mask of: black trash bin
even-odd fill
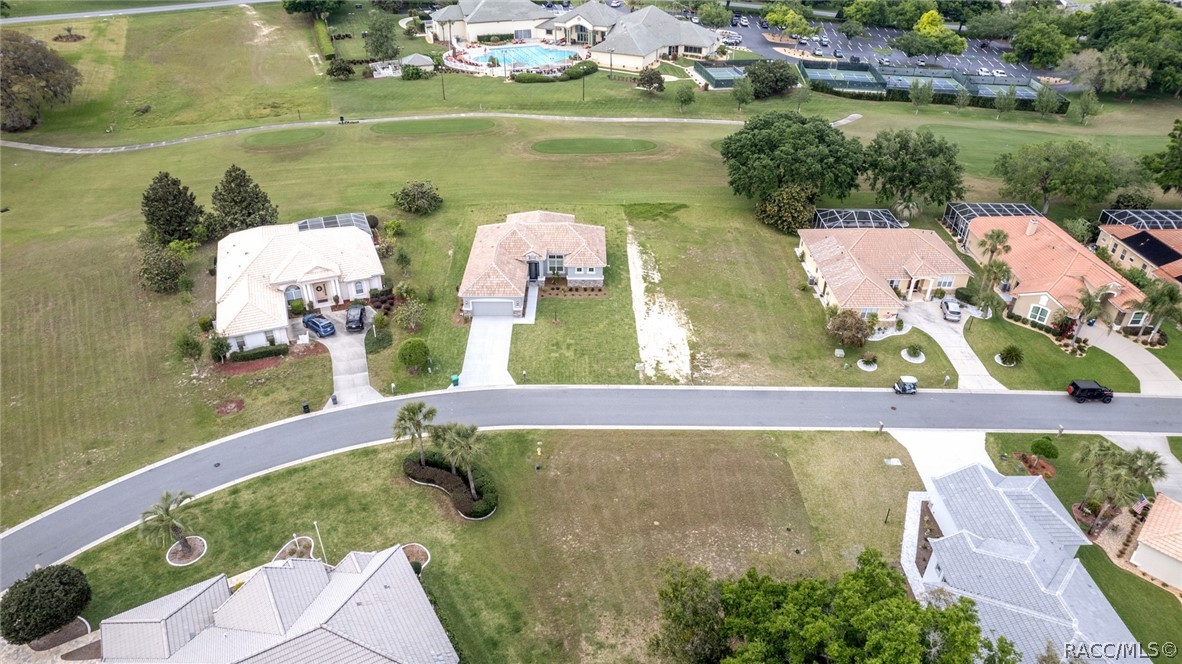
[[[309,402],[303,402],[302,405],[302,412],[306,414],[310,413],[310,407],[308,403]]]
[[[338,400],[337,396],[334,392],[331,396],[331,401],[334,405],[338,404]]]

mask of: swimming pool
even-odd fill
[[[477,62],[486,63],[490,56],[495,57],[501,65],[514,65],[519,64],[531,67],[535,67],[562,62],[567,60],[576,53],[570,50],[548,49],[533,45],[506,47],[490,47],[488,54],[472,58]]]

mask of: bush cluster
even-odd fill
[[[497,42],[505,42],[510,41],[514,38],[513,34],[490,34],[486,35],[482,35],[478,36],[478,42],[482,44]]]
[[[322,55],[326,61],[332,60],[335,56],[335,50],[332,39],[328,31],[326,22],[318,20],[314,22],[314,28],[317,42]]]
[[[265,346],[249,350],[236,352],[228,357],[233,362],[242,362],[271,357],[284,356],[289,353],[289,346],[286,344],[279,344],[272,346]]]
[[[956,288],[954,294],[956,299],[968,305],[972,305],[975,304],[975,297],[972,291],[966,287]]]
[[[405,457],[403,465],[404,473],[413,480],[438,486],[448,493],[456,509],[463,515],[470,518],[479,518],[490,515],[496,508],[499,500],[495,486],[490,477],[478,467],[472,467],[473,482],[480,500],[472,501],[465,476],[450,473],[450,465],[438,450],[428,450],[425,455],[426,466],[419,466],[419,455],[417,451],[411,452]]]
[[[558,81],[555,78],[536,73],[524,72],[512,74],[512,80],[518,83],[528,84],[531,83],[552,83]]]
[[[288,303],[289,312],[291,316],[302,316],[306,311],[305,301],[301,298],[293,300]]]
[[[7,642],[16,645],[23,645],[52,633],[73,621],[86,607],[91,599],[91,589],[83,572],[69,565],[52,565],[32,572],[23,579],[14,582],[0,600],[0,633]]]
[[[566,69],[556,80],[563,81],[576,80],[598,71],[598,64],[591,60],[584,60]]]

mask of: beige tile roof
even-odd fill
[[[564,266],[606,268],[606,239],[604,227],[575,223],[575,215],[543,211],[508,214],[504,223],[478,226],[473,244],[465,270],[459,293],[461,297],[519,297],[524,295],[528,278],[527,256],[533,252],[543,264],[548,254],[564,255]]]
[[[930,278],[946,275],[966,275],[972,272],[947,244],[933,231],[910,229],[866,229],[806,229],[799,231],[802,243],[812,255],[838,306],[851,309],[900,307],[899,299],[888,283],[889,279]]]
[[[296,223],[259,227],[232,233],[218,243],[216,298],[217,308],[216,324],[219,334],[233,336],[285,327],[287,320],[286,303],[283,292],[288,285],[326,279],[338,279],[343,282],[379,276],[385,273],[368,234],[353,226],[298,231]]]
[[[1047,293],[1066,309],[1078,308],[1078,294],[1084,285],[1094,291],[1110,284],[1119,292],[1110,299],[1113,304],[1124,310],[1130,309],[1133,302],[1143,299],[1145,295],[1126,279],[1082,245],[1056,224],[1044,217],[1034,217],[1038,221],[1037,230],[1031,235],[1026,235],[1031,219],[1030,215],[1010,217],[977,217],[971,221],[969,231],[972,244],[991,230],[1001,229],[1007,232],[1012,250],[999,258],[1010,265],[1018,283],[1010,289],[1014,295]]]
[[[1182,561],[1182,504],[1159,492],[1138,537],[1138,542],[1143,543],[1177,560]]]

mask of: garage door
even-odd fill
[[[477,300],[472,302],[472,312],[474,316],[512,316],[514,312],[513,307],[513,302],[510,300]]]

